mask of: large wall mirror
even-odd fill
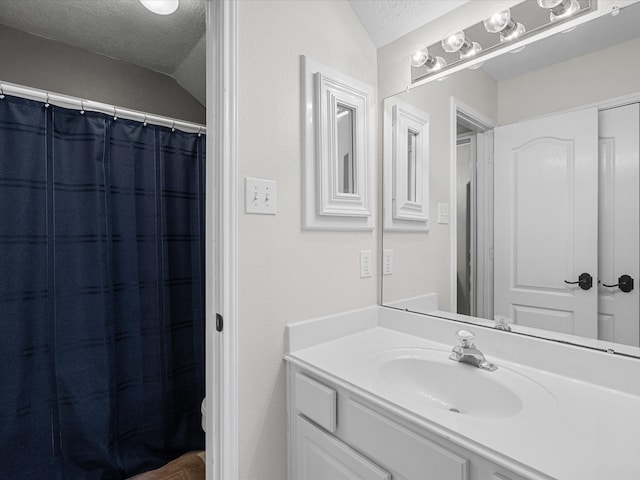
[[[393,127],[393,113],[387,106],[399,102],[424,112],[429,117],[429,189],[430,229],[423,231],[400,231],[384,228],[382,248],[393,253],[393,269],[382,276],[382,304],[491,327],[510,322],[512,333],[533,335],[640,357],[640,230],[639,226],[640,64],[635,60],[640,46],[640,3],[631,3],[614,15],[604,14],[568,31],[533,42],[517,53],[506,53],[486,61],[480,68],[460,70],[441,80],[410,88],[386,101],[382,117],[384,133]],[[386,162],[391,149],[385,144],[382,151]],[[384,188],[392,181],[385,176]]]

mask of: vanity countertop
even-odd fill
[[[449,345],[380,326],[374,326],[314,345],[291,351],[285,356],[288,361],[368,398],[383,407],[468,449],[512,468],[516,465],[531,478],[555,478],[565,480],[630,480],[640,478],[640,398],[634,394],[613,389],[493,356],[491,351],[479,347],[490,361],[499,366],[495,373],[460,364],[460,368],[471,368],[477,374],[513,387],[522,398],[522,408],[515,413],[504,416],[472,416],[433,407],[424,402],[400,392],[381,377],[377,368],[382,357],[423,351],[447,359],[454,341]],[[483,391],[470,391],[469,395],[482,397]]]

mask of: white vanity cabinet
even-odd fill
[[[314,425],[300,415],[296,417],[297,455],[295,473],[295,479],[312,479],[341,480],[356,479],[391,480],[391,475],[335,437]]]
[[[289,467],[290,480],[388,479],[392,480],[526,480],[522,476],[514,474],[496,464],[398,416],[384,406],[368,401],[345,387],[339,387],[321,376],[309,373],[300,367],[288,362]]]

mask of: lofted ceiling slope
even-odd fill
[[[205,21],[205,0],[181,0],[179,8],[174,14],[166,16],[156,15],[146,10],[138,0],[0,0],[0,24],[53,40],[85,49],[98,54],[121,60],[172,76],[201,103],[205,103],[206,82],[203,75],[206,57],[204,53]]]

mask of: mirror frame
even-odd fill
[[[384,189],[384,231],[428,231],[430,227],[429,203],[429,114],[405,102],[392,98],[386,98],[383,103],[384,114],[383,125],[391,125],[391,129],[383,128],[384,142],[385,147],[384,152],[383,175],[385,180]],[[415,199],[411,199],[408,192],[408,140],[410,133],[416,134],[415,170]]]
[[[375,102],[373,87],[327,67],[302,55],[302,74],[303,142],[304,147],[303,170],[303,228],[309,229],[352,230],[371,230],[375,229],[373,168],[372,121]],[[342,193],[339,183],[341,159],[338,154],[338,126],[337,115],[339,104],[352,110],[354,193]]]
[[[393,157],[393,218],[401,220],[429,222],[429,169],[429,114],[403,102],[398,102],[392,107],[393,127],[393,137],[392,141]],[[409,157],[411,153],[408,147],[410,137],[415,137],[415,145],[413,153],[413,169],[409,168],[411,161]],[[410,192],[409,183],[414,183],[414,191],[412,196]]]

